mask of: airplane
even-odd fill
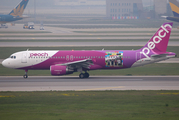
[[[6,23],[15,21],[23,19],[25,17],[21,14],[23,14],[24,10],[26,7],[29,0],[22,0],[17,6],[17,7],[12,10],[9,14],[5,14],[4,16],[4,14],[0,14],[0,24],[5,24]]]
[[[141,66],[152,63],[157,62],[171,58],[176,57],[176,54],[171,52],[166,52],[171,31],[173,24],[174,23],[164,23],[154,35],[147,43],[145,46],[138,50],[86,50],[88,51],[82,50],[83,51],[75,50],[67,50],[69,51],[58,50],[48,51],[44,50],[38,51],[34,50],[30,50],[17,52],[11,55],[10,56],[9,58],[5,59],[2,63],[3,66],[8,68],[19,69],[25,70],[25,75],[22,77],[27,78],[29,78],[27,74],[28,70],[43,70],[47,69],[51,71],[51,75],[58,76],[71,74],[74,72],[82,72],[79,74],[79,78],[88,78],[90,74],[86,71],[101,69],[121,69],[134,67]]]
[[[168,20],[172,21],[179,22],[179,2],[176,0],[169,0],[169,3],[173,13],[174,17],[172,16],[160,16]]]

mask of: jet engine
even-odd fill
[[[51,75],[58,76],[62,75],[71,74],[75,71],[71,69],[70,70],[67,66],[53,65],[51,66],[50,67]]]

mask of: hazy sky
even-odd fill
[[[36,1],[36,9],[37,13],[48,13],[48,12],[52,13],[52,12],[54,13],[54,9],[56,9],[60,8],[64,9],[63,7],[55,5],[55,0],[29,0],[29,2],[27,6],[25,12],[24,10],[24,14],[29,14],[27,13],[33,14],[34,12],[34,1]],[[0,14],[6,14],[10,13],[11,10],[18,5],[21,1],[22,0],[0,0]],[[98,1],[98,2],[102,1],[104,5],[105,1],[106,0],[95,0],[93,1]],[[102,11],[103,9],[103,13],[107,12],[105,10],[105,6],[103,6]],[[70,7],[70,11],[71,10],[74,8],[72,7]],[[55,11],[57,13],[62,12],[60,11]],[[68,11],[69,7],[66,8]]]
[[[0,0],[1,3],[0,4],[1,9],[0,7],[1,10],[3,7],[14,7],[22,1],[20,0]],[[48,6],[52,6],[54,4],[53,0],[36,0],[36,4],[39,8],[39,6],[45,6],[43,7]],[[34,5],[34,0],[29,0],[27,7],[33,7]]]
[[[3,8],[8,7],[6,8],[10,7],[14,7],[22,0],[0,0],[1,4],[0,5],[0,10]],[[50,7],[54,6],[55,0],[36,0],[36,5],[38,7]],[[34,6],[34,2],[35,0],[29,0],[28,6],[26,7],[33,7]],[[143,2],[145,5],[149,4],[154,0],[143,0]],[[102,1],[106,1],[104,0],[99,0],[99,2]],[[98,0],[93,0],[96,1]],[[66,0],[62,0],[64,1]],[[67,0],[69,1],[71,0]]]

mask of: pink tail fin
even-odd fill
[[[146,47],[150,49],[153,53],[161,53],[166,52],[167,48],[170,35],[173,23],[164,23],[154,35],[148,42],[144,47]]]

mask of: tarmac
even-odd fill
[[[30,75],[28,79],[25,79],[21,76],[0,76],[0,91],[68,91],[94,91],[115,90],[179,90],[179,76],[90,76],[90,78],[86,79],[79,79],[78,77],[72,76],[73,77],[67,76],[58,77],[48,76],[31,76]]]

